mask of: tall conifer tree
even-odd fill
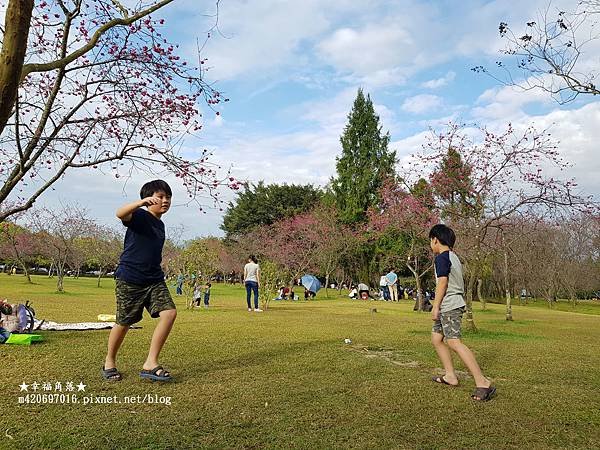
[[[358,223],[366,220],[368,207],[378,204],[378,192],[384,178],[396,176],[394,168],[396,155],[394,151],[388,151],[388,145],[390,138],[389,132],[382,135],[379,117],[375,112],[369,94],[366,98],[360,88],[348,118],[348,122],[340,139],[342,146],[342,155],[336,158],[337,178],[332,179],[331,184],[341,219],[346,223]]]

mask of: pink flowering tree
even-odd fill
[[[317,267],[315,261],[315,252],[318,246],[318,240],[313,230],[318,222],[310,213],[305,213],[281,220],[270,226],[262,226],[250,233],[251,240],[254,244],[255,253],[263,255],[268,259],[284,267],[289,274],[290,280],[296,279],[308,272],[314,271]]]
[[[423,311],[423,279],[432,267],[432,259],[429,244],[428,233],[430,228],[439,220],[433,208],[433,199],[429,186],[425,180],[420,180],[409,190],[404,187],[402,183],[389,179],[384,182],[380,192],[381,201],[377,208],[371,208],[368,215],[369,219],[368,228],[376,233],[395,233],[403,244],[404,254],[398,255],[403,261],[414,277],[417,294],[417,309]]]
[[[34,235],[26,228],[11,222],[7,221],[0,224],[0,254],[3,259],[12,261],[21,267],[29,283],[33,283],[32,282],[27,265],[28,261],[36,256],[38,248]]]
[[[560,156],[557,145],[546,131],[539,132],[532,127],[518,132],[509,124],[503,132],[494,133],[482,127],[468,130],[458,125],[450,125],[447,131],[432,135],[425,147],[425,152],[417,157],[417,163],[424,171],[432,168],[430,180],[437,206],[443,218],[455,228],[460,254],[466,259],[467,279],[466,294],[467,310],[466,319],[470,328],[475,329],[472,311],[473,292],[476,281],[481,278],[487,255],[494,249],[494,239],[490,239],[491,230],[512,223],[508,220],[519,214],[537,215],[555,213],[562,210],[589,209],[591,201],[578,195],[576,184],[571,180],[564,180],[545,174],[551,168],[562,169],[568,165]]]
[[[237,189],[237,182],[227,174],[217,175],[218,168],[210,164],[208,151],[203,151],[197,159],[189,159],[179,149],[183,138],[201,130],[199,103],[202,99],[217,115],[220,102],[228,101],[205,81],[203,71],[205,59],[193,68],[177,54],[178,47],[161,35],[166,23],[153,15],[174,1],[139,1],[131,8],[116,0],[64,0],[40,1],[34,6],[33,0],[7,0],[5,27],[1,29],[2,49],[0,56],[0,206],[0,221],[28,208],[62,176],[74,169],[87,169],[123,179],[138,171],[155,175],[170,173],[179,178],[192,199],[211,198],[218,201],[218,187],[224,184]]]
[[[337,209],[332,205],[322,204],[318,205],[312,210],[304,215],[304,219],[311,225],[306,230],[306,241],[313,243],[311,247],[312,254],[310,255],[317,274],[325,277],[325,296],[330,296],[328,292],[330,281],[341,265],[343,260],[347,256],[354,233],[351,227],[343,224],[339,218]]]
[[[92,235],[97,224],[90,218],[87,210],[77,205],[71,205],[55,209],[45,208],[36,212],[32,219],[32,227],[36,234],[36,238],[45,244],[40,249],[43,255],[50,259],[56,270],[57,280],[57,292],[64,292],[64,278],[67,268],[75,253],[79,251],[77,247],[77,242]]]

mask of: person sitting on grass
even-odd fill
[[[316,295],[316,293],[305,288],[304,295],[305,300],[314,299]]]
[[[370,296],[369,286],[363,283],[359,283],[358,286],[358,297],[363,300],[367,300]]]
[[[433,382],[456,387],[459,383],[453,364],[450,349],[457,353],[474,378],[476,388],[471,396],[473,400],[482,401],[490,400],[497,390],[483,374],[471,350],[461,342],[461,323],[466,304],[463,297],[464,289],[462,266],[456,254],[452,251],[456,239],[454,231],[446,225],[438,224],[431,229],[429,235],[431,248],[435,256],[434,266],[436,281],[435,299],[431,313],[434,324],[432,328],[432,343],[441,361],[445,371],[443,376],[434,377]]]
[[[116,282],[116,299],[117,307],[116,322],[109,335],[108,350],[101,373],[104,379],[110,381],[119,381],[123,377],[116,367],[116,356],[130,326],[141,321],[144,308],[149,312],[151,317],[160,319],[153,334],[148,355],[140,373],[140,377],[154,381],[172,381],[171,374],[158,363],[159,354],[172,328],[177,315],[176,308],[166,284],[164,274],[161,268],[162,252],[165,239],[165,227],[160,218],[170,209],[172,194],[169,184],[162,180],[154,180],[143,185],[140,192],[141,200],[125,205],[117,210],[116,215],[127,228],[124,243],[124,248],[115,274]]]

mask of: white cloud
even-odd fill
[[[401,107],[404,111],[415,114],[423,114],[430,111],[440,107],[443,103],[443,99],[439,96],[428,94],[421,94],[406,99],[403,103]]]
[[[412,52],[397,51],[402,48],[412,48],[414,43],[410,32],[401,25],[382,27],[378,24],[371,24],[359,30],[348,28],[338,29],[328,38],[321,42],[317,47],[323,58],[341,70],[353,71],[364,75],[392,68],[406,61]]]
[[[455,71],[448,71],[446,75],[440,78],[429,80],[420,85],[425,88],[431,89],[435,89],[446,86],[454,80],[456,75]]]
[[[523,107],[532,104],[538,104],[551,106],[555,103],[548,94],[538,89],[526,90],[516,87],[508,86],[497,87],[484,91],[478,98],[476,102],[479,106],[473,108],[472,115],[478,120],[492,120],[501,119],[506,121],[523,119],[524,114]]]

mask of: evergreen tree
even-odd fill
[[[396,156],[395,151],[388,151],[388,145],[390,138],[389,132],[383,135],[381,129],[379,118],[375,112],[369,94],[366,98],[360,88],[348,118],[348,122],[340,139],[342,146],[342,155],[336,158],[337,178],[331,180],[331,185],[342,221],[346,223],[354,223],[361,222],[366,220],[368,208],[378,203],[378,193],[384,177],[395,177],[394,165]]]
[[[234,239],[260,225],[270,225],[285,217],[291,217],[311,209],[319,202],[323,192],[317,187],[306,185],[285,184],[281,185],[275,184],[266,185],[261,180],[257,185],[248,184],[243,191],[239,191],[234,202],[230,202],[224,217],[221,229],[226,232],[227,239]]]

